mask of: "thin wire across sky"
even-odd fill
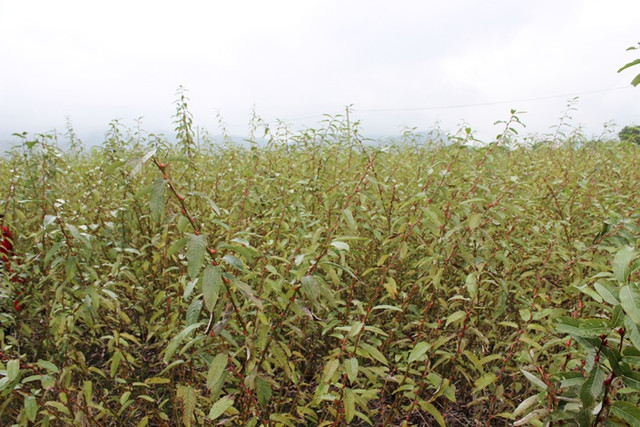
[[[617,91],[625,89],[631,89],[634,87],[630,85],[629,86],[570,93],[537,97],[488,102],[463,104],[441,105],[433,106],[411,107],[387,108],[354,108],[353,110],[358,113],[381,113],[400,112],[423,111],[435,110],[456,109],[479,107],[500,105],[518,103],[539,101],[562,98],[570,99],[582,96],[608,92]],[[286,120],[290,122],[302,120],[314,119],[324,117],[324,115],[314,115],[294,118]]]

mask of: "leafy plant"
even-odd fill
[[[562,419],[632,423],[638,401],[635,304],[639,275],[637,196],[640,174],[638,146],[598,140],[586,146],[564,142],[576,135],[557,133],[554,142],[523,145],[517,130],[519,112],[513,111],[492,143],[480,144],[469,127],[434,141],[427,135],[406,131],[399,141],[385,141],[384,146],[364,140],[348,108],[344,115],[328,116],[319,128],[296,132],[282,122],[271,126],[255,116],[250,147],[237,144],[228,137],[200,148],[180,138],[175,142],[112,122],[103,145],[74,153],[58,150],[54,135],[18,135],[20,145],[0,161],[0,194],[7,224],[14,232],[13,269],[2,273],[0,297],[0,425],[196,425],[216,423],[231,425],[497,425]],[[190,118],[184,101],[181,117]],[[12,303],[19,296],[20,311]]]
[[[640,144],[640,126],[625,126],[619,133],[618,135],[621,141],[626,142]]]
[[[617,71],[620,72],[630,67],[640,64],[640,58],[637,59],[626,64]],[[631,82],[632,86],[637,86],[640,82],[640,72]],[[640,43],[639,42],[639,46],[632,46],[628,48],[627,47],[627,51],[635,50],[639,49],[640,45]]]

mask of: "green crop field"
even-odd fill
[[[196,141],[187,107],[178,111],[177,143],[113,123],[102,145],[86,149],[70,132],[71,149],[59,150],[55,135],[20,136],[19,146],[0,159],[3,224],[12,230],[14,251],[4,270],[0,290],[0,424],[129,426],[188,425],[288,426],[499,425],[640,425],[640,250],[640,146],[607,138],[592,142],[573,134],[523,144],[514,129],[518,121],[514,115],[494,142],[479,145],[470,131],[451,136],[446,145],[409,132],[396,142],[369,144],[344,117],[328,118],[322,127],[298,132],[272,132],[258,121],[252,134],[266,135],[267,144]]]

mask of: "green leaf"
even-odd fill
[[[358,229],[358,227],[356,221],[355,221],[351,211],[349,208],[347,208],[343,210],[343,215],[346,221],[349,228],[353,233],[357,233]]]
[[[449,315],[446,320],[445,327],[452,323],[462,320],[466,315],[466,311],[462,310],[459,310]]]
[[[178,219],[177,226],[178,230],[182,233],[186,233],[194,229],[188,217],[183,215],[181,215]]]
[[[637,393],[640,389],[640,372],[627,371],[622,378],[623,384],[627,387],[627,391]]]
[[[83,383],[82,389],[84,398],[86,403],[88,404],[92,402],[93,389],[93,385],[91,381],[86,379]]]
[[[585,408],[591,407],[595,401],[599,398],[604,389],[604,382],[606,378],[606,374],[604,370],[600,368],[600,366],[596,364],[591,371],[589,376],[582,386],[580,393],[580,398]]]
[[[558,318],[556,325],[556,330],[560,333],[568,334],[573,336],[582,337],[596,337],[609,332],[611,328],[607,319],[602,319],[598,318],[594,319],[585,319],[566,317],[563,316]]]
[[[483,214],[476,213],[470,215],[467,220],[467,223],[470,229],[476,229],[480,224],[483,218]]]
[[[636,324],[640,325],[640,292],[637,284],[630,284],[622,287],[619,293],[620,299],[620,303],[625,312]]]
[[[540,379],[531,373],[523,369],[519,369],[525,377],[535,386],[543,391],[547,390],[548,386]]]
[[[186,245],[189,240],[189,237],[184,237],[177,240],[171,245],[167,251],[167,257],[170,257],[177,253]]]
[[[357,358],[354,357],[349,359],[345,360],[345,371],[349,380],[349,381],[352,385],[356,380],[358,375],[358,369],[359,367]]]
[[[157,220],[161,217],[164,212],[166,186],[164,178],[158,178],[153,181],[149,195],[149,205],[151,212],[153,218]]]
[[[71,282],[74,277],[78,267],[77,266],[77,258],[74,256],[69,256],[65,265],[65,276],[67,281]]]
[[[116,374],[119,366],[120,361],[123,359],[123,355],[120,351],[116,351],[113,355],[111,359],[110,368],[110,376],[114,378]]]
[[[387,290],[388,294],[391,298],[396,298],[398,293],[397,284],[394,278],[390,276],[389,276],[384,284],[384,288]]]
[[[512,415],[515,417],[522,415],[524,413],[530,408],[538,403],[539,401],[538,395],[536,394],[537,395],[533,395],[521,402],[513,412]]]
[[[171,382],[172,381],[168,378],[160,377],[151,377],[144,380],[144,383],[149,385],[158,384],[167,384]]]
[[[207,244],[205,236],[202,235],[190,234],[188,243],[187,244],[187,253],[188,271],[189,277],[193,280],[198,276],[206,254]]]
[[[633,66],[638,65],[640,64],[640,58],[626,64],[617,71],[618,73],[624,70]]]
[[[377,305],[372,308],[372,310],[386,310],[397,311],[401,311],[403,310],[399,307],[391,305]]]
[[[53,389],[53,386],[54,388],[56,382],[54,378],[49,375],[43,375],[41,378],[41,384],[44,389]]]
[[[131,394],[131,391],[127,391],[121,395],[120,400],[119,400],[121,405],[123,405],[128,401]]]
[[[210,312],[213,312],[221,289],[223,285],[221,267],[210,265],[207,266],[202,275],[202,288],[205,305]]]
[[[156,154],[156,148],[154,147],[143,154],[142,156],[138,157],[131,162],[132,168],[128,178],[131,178],[138,174],[141,170],[144,164],[152,157]]]
[[[216,215],[220,216],[221,214],[220,210],[214,201],[206,194],[202,192],[196,191],[195,192],[191,192],[188,194],[193,195],[200,197],[205,200],[216,214]]]
[[[344,402],[345,418],[347,423],[351,423],[355,415],[355,393],[349,388],[344,388]]]
[[[225,262],[240,271],[244,271],[244,263],[238,258],[232,255],[228,254],[221,259]]]
[[[318,283],[314,276],[310,275],[305,275],[300,281],[302,290],[312,303],[316,304],[318,299],[319,292],[319,288]]]
[[[468,274],[466,278],[465,285],[469,294],[469,295],[473,300],[477,295],[477,276],[475,272],[473,272]]]
[[[199,279],[192,279],[194,280],[189,280],[183,287],[183,294],[182,296],[185,301],[187,301],[195,288],[195,286],[199,281]]]
[[[614,275],[619,282],[625,283],[629,274],[630,269],[629,265],[634,257],[635,253],[634,248],[628,246],[624,246],[618,251],[614,257],[613,262],[613,267]]]
[[[594,288],[602,298],[606,302],[611,305],[615,305],[619,304],[618,296],[618,292],[617,288],[608,283],[609,282],[599,281],[594,284]]]
[[[26,415],[29,420],[29,421],[34,422],[36,418],[37,412],[37,407],[38,407],[35,396],[31,395],[29,395],[24,397],[24,406]]]
[[[337,240],[331,242],[331,245],[339,251],[349,251],[350,247],[349,246],[346,242],[338,241]]]
[[[411,363],[419,359],[429,350],[431,346],[430,344],[423,341],[417,343],[410,353],[408,358],[407,363]]]
[[[215,403],[214,403],[209,412],[208,417],[212,420],[214,420],[221,416],[225,411],[233,405],[234,401],[230,396],[224,396]]]
[[[163,360],[166,364],[178,348],[177,347],[184,338],[191,332],[204,324],[201,322],[199,322],[188,326],[179,333],[171,340],[167,346]]]
[[[640,350],[640,332],[637,324],[629,317],[625,317],[624,321],[625,329],[625,335],[631,342],[636,349]]]
[[[198,297],[193,300],[189,306],[186,313],[186,324],[191,325],[197,322],[199,318],[203,304],[203,301]]]
[[[378,349],[367,343],[361,343],[360,345],[362,349],[366,351],[369,355],[378,361],[385,365],[389,365],[387,360],[384,356]]]
[[[20,371],[20,364],[19,359],[11,359],[7,364],[7,376],[9,381],[11,382],[15,380],[18,376]]]
[[[446,423],[444,418],[440,411],[432,404],[421,399],[419,402],[420,407],[425,411],[429,413],[436,421],[440,427],[445,427]]]
[[[70,413],[68,409],[63,403],[56,401],[47,401],[44,406],[49,406],[54,408],[60,412],[61,412],[69,417]]]
[[[623,324],[624,320],[625,319],[629,317],[624,314],[624,311],[621,305],[616,305],[613,310],[613,311],[610,316],[609,323],[611,329],[617,328],[619,326]]]
[[[497,376],[493,373],[487,373],[479,378],[475,381],[474,386],[475,386],[472,392],[474,394],[485,388],[489,385],[493,383],[497,380]]]
[[[330,383],[331,379],[333,375],[336,371],[339,366],[339,360],[336,358],[331,358],[326,364],[323,371],[321,382],[324,383]]]
[[[271,385],[268,381],[259,376],[256,379],[256,392],[259,404],[264,406],[268,403],[271,398],[272,394],[272,390]]]
[[[631,426],[640,426],[640,409],[635,405],[628,402],[622,401],[615,401],[611,407],[611,414],[617,417],[622,420],[626,421]]]
[[[257,297],[255,295],[252,288],[247,284],[238,279],[234,279],[233,284],[236,288],[242,292],[242,294],[258,308],[261,310],[263,309],[262,301]]]
[[[206,385],[208,389],[214,388],[217,383],[222,378],[226,368],[228,360],[228,356],[224,353],[220,353],[211,361],[207,375],[207,381]]]
[[[182,419],[183,425],[188,426],[192,425],[193,415],[195,409],[197,401],[197,397],[196,392],[192,387],[188,386],[178,386],[178,394],[181,398],[183,405],[183,412]]]

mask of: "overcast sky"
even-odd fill
[[[187,87],[196,124],[217,135],[217,115],[220,111],[231,134],[246,135],[252,107],[269,123],[277,118],[297,126],[317,126],[323,114],[342,113],[346,105],[353,104],[353,118],[361,120],[364,135],[397,135],[404,125],[426,131],[437,123],[445,130],[453,130],[464,121],[485,139],[491,139],[499,130],[494,121],[507,119],[511,108],[527,111],[520,118],[528,126],[523,132],[546,133],[559,119],[569,99],[580,94],[573,122],[591,136],[601,133],[604,123],[613,120],[619,127],[640,121],[640,89],[629,84],[639,69],[616,74],[616,70],[639,55],[624,49],[640,41],[640,0],[578,1],[428,1],[378,0],[144,1],[0,0],[0,141],[11,141],[11,132],[64,130],[67,116],[81,136],[104,133],[113,118],[130,125],[142,115],[144,129],[150,132],[171,131],[176,88]]]

